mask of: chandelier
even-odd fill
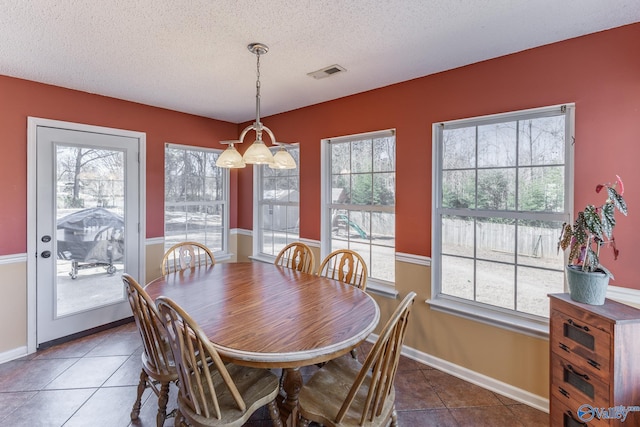
[[[257,56],[256,106],[256,117],[255,122],[248,126],[242,131],[238,140],[220,141],[220,143],[228,146],[226,150],[220,155],[216,162],[217,167],[232,168],[243,168],[247,164],[267,164],[270,168],[277,169],[292,169],[296,168],[296,164],[291,154],[284,148],[292,144],[277,142],[275,137],[271,130],[260,122],[260,56],[268,53],[268,47],[261,43],[252,43],[247,46],[248,50]],[[256,131],[256,139],[242,156],[235,147],[235,144],[243,143],[246,136],[250,130]],[[268,135],[273,145],[279,146],[279,149],[274,156],[270,150],[264,143],[262,138],[263,132]]]

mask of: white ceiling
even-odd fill
[[[251,42],[264,42],[271,50],[261,58],[261,114],[266,116],[372,89],[546,44],[640,21],[640,0],[227,0],[0,0],[0,74],[31,80],[233,122],[248,121],[255,117],[256,57],[245,48]],[[348,71],[316,81],[306,74],[334,64],[342,65]]]

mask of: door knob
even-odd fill
[[[51,252],[47,250],[48,251],[44,251],[41,253],[41,257],[44,258],[49,258],[51,256]]]

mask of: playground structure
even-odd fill
[[[349,219],[348,215],[344,214],[335,214],[332,220],[332,232],[339,235],[342,230],[345,234],[349,234],[349,229],[351,229],[363,239],[367,239],[368,237],[367,233],[356,223]]]

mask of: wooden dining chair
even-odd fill
[[[343,426],[385,426],[389,424],[393,427],[397,426],[397,416],[395,408],[395,390],[393,384],[397,369],[410,311],[416,295],[411,291],[400,304],[384,327],[362,365],[355,358],[343,357],[330,361],[313,375],[300,391],[298,408],[300,416],[299,426],[308,427],[311,420],[328,427]]]
[[[359,254],[352,250],[346,249],[340,249],[332,252],[324,258],[318,270],[318,275],[330,278],[348,284],[352,285],[364,291],[366,290],[368,272],[366,264],[364,260]],[[357,358],[357,348],[350,351],[353,358]]]
[[[166,251],[162,260],[162,276],[170,272],[183,270],[187,268],[194,267],[206,266],[215,264],[215,259],[213,253],[204,245],[197,242],[188,241],[176,244]]]
[[[132,421],[138,419],[141,406],[141,398],[146,387],[151,388],[158,398],[158,412],[156,418],[157,426],[162,427],[167,416],[166,410],[169,394],[169,384],[176,381],[178,376],[171,349],[168,342],[166,330],[160,320],[156,306],[146,292],[134,278],[125,273],[122,277],[137,327],[143,341],[142,366],[137,392],[137,396],[130,415]]]
[[[350,284],[362,290],[366,290],[368,272],[366,264],[364,260],[359,254],[352,250],[346,249],[340,249],[332,252],[324,258],[318,270],[318,275],[341,281],[344,283]]]
[[[192,318],[176,303],[169,298],[161,296],[156,301],[161,318],[168,331],[169,341],[174,354],[178,373],[178,405],[175,426],[242,426],[254,412],[266,404],[274,426],[282,427],[279,411],[275,400],[279,392],[279,384],[278,377],[266,369],[245,367],[229,363],[225,365],[212,343]]]
[[[295,242],[287,245],[280,251],[275,260],[275,265],[277,265],[289,268],[303,272],[313,274],[315,270],[315,258],[312,251],[306,244],[299,242]]]

